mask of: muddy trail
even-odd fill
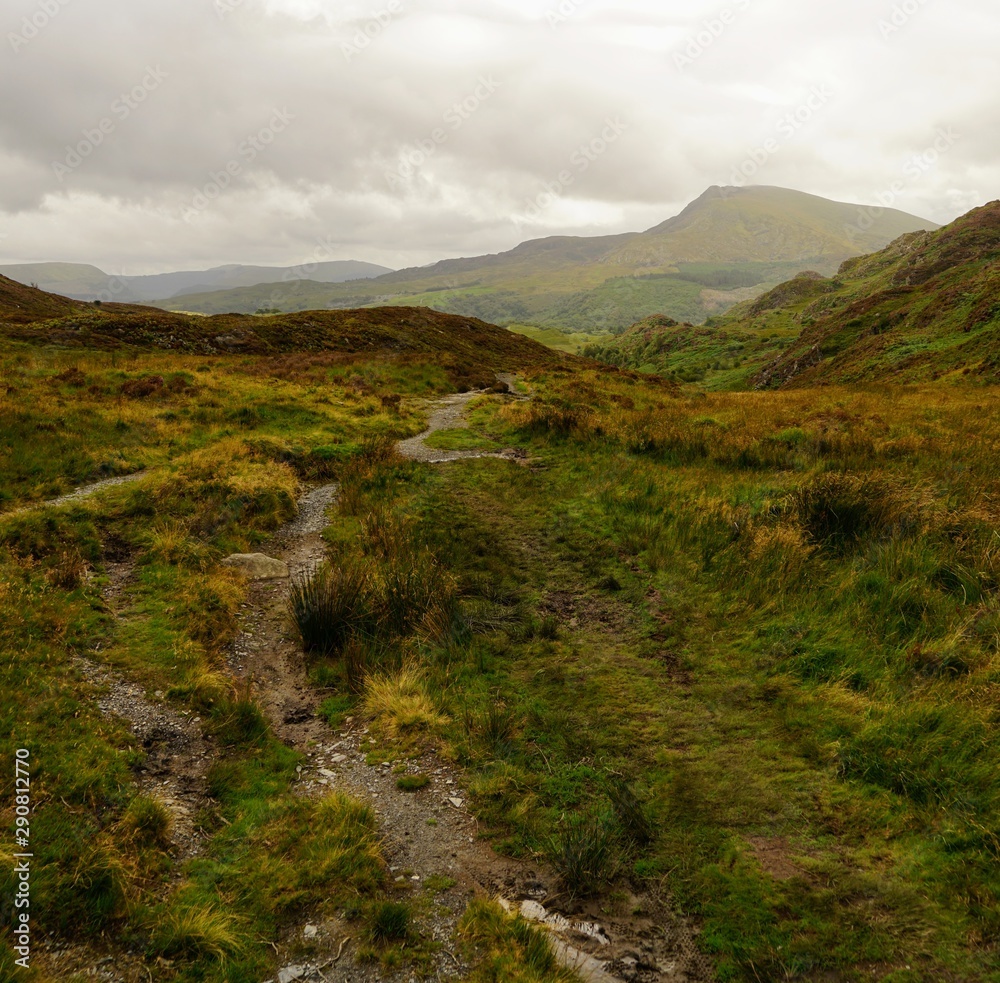
[[[325,694],[309,685],[301,652],[287,616],[290,581],[320,564],[327,554],[321,534],[340,490],[333,484],[312,488],[300,499],[298,516],[261,548],[263,552],[287,565],[289,577],[251,582],[242,607],[239,632],[228,656],[228,671],[235,680],[249,683],[279,739],[304,755],[297,792],[317,797],[338,789],[370,802],[377,812],[394,891],[412,903],[419,934],[439,945],[430,977],[443,980],[465,978],[470,970],[453,944],[456,924],[473,896],[492,896],[550,929],[556,953],[588,983],[619,981],[706,983],[713,978],[708,961],[697,951],[691,926],[670,911],[667,897],[619,890],[613,905],[574,903],[561,894],[556,876],[544,865],[499,856],[478,835],[477,822],[467,808],[461,771],[432,751],[419,759],[368,765],[369,752],[376,749],[362,718],[348,718],[342,730],[334,731],[318,713]],[[175,817],[175,857],[181,861],[196,855],[202,844],[190,820],[206,804],[204,776],[217,752],[190,714],[178,713],[119,676],[87,663],[83,674],[104,691],[98,700],[102,711],[126,719],[147,752],[146,771],[139,777],[143,789],[163,800]],[[335,919],[289,925],[278,943],[276,983],[311,981],[363,983],[416,979],[410,966],[392,972],[375,963],[354,961],[360,943],[357,925]],[[493,454],[433,451],[423,443],[432,432],[462,426],[465,407],[481,393],[466,393],[431,403],[428,430],[398,445],[401,453],[419,462],[440,463],[487,456],[517,459],[516,451]],[[140,954],[113,953],[94,964],[94,954],[56,948],[49,952],[51,963],[64,971],[83,971],[94,978],[125,983],[148,977]],[[113,572],[106,596],[112,611],[131,571],[125,565]],[[416,792],[400,791],[396,783],[402,770],[431,777],[428,785]]]

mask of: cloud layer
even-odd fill
[[[133,274],[233,262],[286,264],[328,258],[368,260],[396,267],[507,249],[528,237],[632,231],[658,224],[712,184],[769,183],[866,204],[888,203],[942,223],[1000,194],[1000,74],[995,13],[987,0],[850,0],[817,6],[782,0],[723,0],[722,4],[669,0],[373,0],[369,3],[299,0],[6,0],[0,23],[0,262],[89,261],[109,272]]]

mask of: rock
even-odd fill
[[[293,965],[279,971],[277,979],[279,983],[293,983],[304,978],[307,974],[306,968],[301,966]]]
[[[318,935],[318,927],[314,925],[307,925],[304,929],[304,937],[307,939],[315,939]]]
[[[464,805],[464,800],[460,798],[449,798],[449,803],[457,809],[461,809]]]
[[[342,754],[335,754],[331,759],[332,763],[338,764],[346,761],[347,757]]]
[[[256,580],[287,579],[290,575],[289,568],[284,562],[262,554],[234,554],[223,560],[222,565],[236,569],[245,574],[249,579]]]

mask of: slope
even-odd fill
[[[369,355],[413,362],[430,362],[445,370],[458,388],[493,385],[497,372],[556,365],[572,358],[518,334],[474,318],[458,317],[423,308],[394,307],[336,311],[311,311],[279,316],[226,315],[210,317],[192,316],[141,306],[110,304],[89,306],[0,278],[0,336],[22,342],[87,350],[157,349],[186,354],[210,355],[227,354],[342,358]]]
[[[28,324],[40,320],[62,317],[85,309],[84,305],[64,297],[34,288],[0,275],[0,324]]]
[[[1000,201],[975,210],[939,231],[905,234],[877,253],[843,262],[836,276],[828,278],[814,271],[805,272],[697,328],[660,315],[641,320],[612,343],[586,346],[582,353],[610,364],[654,373],[713,389],[759,388],[819,382],[927,381],[964,375],[995,382],[1000,369],[997,329],[1000,325]]]
[[[844,263],[837,277],[798,298],[765,297],[747,310],[737,326],[763,332],[794,320],[803,328],[797,340],[753,377],[756,386],[800,385],[818,382],[908,381],[933,380],[962,373],[994,382],[1000,373],[1000,268],[1000,200],[974,210],[938,232],[906,235],[879,253]]]

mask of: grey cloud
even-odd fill
[[[304,0],[64,0],[57,16],[15,52],[9,38],[39,9],[39,0],[7,0],[0,22],[0,251],[5,262],[63,259],[149,272],[197,263],[305,261],[320,237],[340,243],[341,255],[399,266],[507,248],[528,235],[616,232],[656,225],[713,183],[725,183],[749,152],[771,138],[780,142],[753,180],[866,203],[901,175],[908,160],[934,142],[936,128],[953,126],[963,137],[902,192],[898,205],[942,222],[996,195],[1000,172],[995,19],[987,0],[929,1],[885,36],[880,24],[896,4],[855,0],[816,6],[784,0],[723,0],[699,3],[592,0],[380,0],[365,3]],[[564,189],[562,206],[545,209],[529,227],[511,220],[568,166],[577,148],[599,135],[609,119],[621,119],[628,129]],[[835,98],[789,135],[779,131],[780,119],[800,106],[814,84],[836,81]],[[700,48],[689,66],[679,68],[674,57],[693,37]],[[496,90],[465,112],[482,79],[492,79]],[[89,139],[92,146],[73,168],[66,161]],[[723,30],[712,34],[724,9],[735,11]],[[141,94],[151,70],[166,77]],[[277,130],[270,125],[275,112],[292,117]],[[207,188],[218,192],[193,211]]]

